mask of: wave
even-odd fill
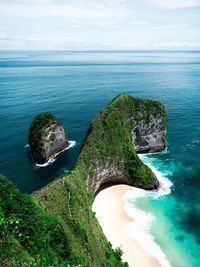
[[[26,149],[30,149],[30,148],[29,144],[27,144],[23,147]]]
[[[171,267],[171,265],[165,254],[160,247],[156,242],[153,235],[151,233],[151,227],[153,222],[156,218],[153,214],[139,209],[136,205],[137,199],[146,197],[155,198],[160,198],[165,196],[171,193],[172,182],[168,179],[159,171],[153,166],[144,159],[144,163],[149,166],[159,181],[160,186],[158,190],[154,191],[147,191],[142,189],[136,188],[132,190],[125,193],[123,199],[125,203],[124,208],[129,217],[133,218],[133,221],[125,225],[124,224],[124,229],[127,234],[136,241],[139,246],[148,254],[158,260],[158,261],[162,267]],[[139,155],[140,159],[143,160],[143,155]]]
[[[41,164],[35,163],[35,166],[38,167],[45,167],[52,164],[52,163],[56,161],[56,159],[57,155],[58,155],[66,150],[67,150],[75,146],[76,145],[76,141],[67,141],[69,142],[69,146],[61,151],[57,153],[46,162],[47,163]]]
[[[52,163],[56,161],[56,159],[57,153],[54,157],[49,159],[46,163],[42,164],[34,163],[34,164],[37,168],[44,167],[51,165]],[[62,152],[61,150],[60,154]]]
[[[173,185],[173,184],[170,180],[163,176],[162,172],[158,171],[155,167],[146,160],[142,160],[144,159],[144,156],[139,156],[140,159],[150,168],[157,178],[159,182],[159,189],[148,193],[152,198],[158,198],[171,193],[171,188]]]

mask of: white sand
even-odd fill
[[[125,185],[116,185],[108,188],[102,191],[97,195],[93,204],[93,211],[95,212],[103,231],[107,238],[111,243],[114,248],[120,247],[122,249],[123,253],[122,259],[128,263],[130,267],[159,267],[161,266],[158,261],[154,258],[146,254],[141,247],[139,247],[135,241],[126,233],[124,229],[124,225],[134,220],[129,217],[123,208],[124,204],[125,204],[122,197],[128,191],[132,190],[132,187]]]

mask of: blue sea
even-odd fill
[[[30,193],[46,185],[58,176],[68,172],[72,169],[77,157],[89,124],[92,119],[113,97],[122,92],[139,97],[160,100],[165,106],[168,116],[167,143],[167,152],[165,153],[143,156],[143,160],[158,170],[161,174],[172,182],[171,193],[158,198],[148,196],[138,199],[135,205],[141,210],[154,215],[154,220],[150,231],[156,242],[165,254],[172,267],[200,267],[200,261],[200,51],[194,51],[103,51],[71,52],[63,51],[0,51],[0,173],[6,176],[24,192]],[[41,111],[52,111],[64,124],[70,140],[77,141],[75,146],[59,155],[53,163],[45,167],[38,168],[32,161],[27,147],[29,126],[33,117]]]

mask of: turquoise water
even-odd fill
[[[171,265],[176,267],[189,266],[196,267],[200,266],[199,226],[198,220],[199,214],[199,205],[200,203],[198,199],[198,182],[196,182],[196,193],[194,193],[194,183],[193,179],[198,179],[198,177],[190,176],[192,181],[184,179],[191,179],[186,176],[186,166],[181,166],[181,162],[176,162],[170,155],[170,151],[166,154],[162,155],[146,156],[148,155],[142,156],[142,161],[160,171],[162,176],[174,182],[171,188],[170,186],[171,193],[157,197],[156,197],[154,193],[148,193],[143,197],[136,201],[136,207],[153,215],[154,218],[149,231],[166,256]],[[180,177],[184,177],[181,185],[176,183],[180,182]],[[188,175],[192,175],[191,168],[188,171]],[[189,182],[190,186],[186,187]],[[177,178],[177,182],[173,180]],[[167,190],[169,189],[167,185]]]
[[[137,204],[140,208],[155,214],[156,220],[152,226],[152,232],[157,242],[165,252],[173,267],[196,267],[200,266],[200,178],[200,88],[200,52],[166,52],[137,51],[117,52],[59,52],[51,51],[47,52],[29,51],[10,52],[1,51],[0,58],[0,172],[11,180],[23,191],[30,193],[49,183],[57,176],[63,174],[72,168],[78,154],[90,121],[100,109],[118,93],[125,92],[131,95],[146,98],[158,99],[165,105],[168,116],[168,128],[167,132],[168,148],[168,153],[148,156],[146,160],[159,170],[173,182],[171,194],[159,199],[155,199],[148,197],[139,200]],[[55,162],[44,168],[37,168],[32,162],[26,147],[28,130],[32,117],[40,111],[51,111],[62,120],[69,135],[69,139],[77,141],[76,146],[58,156]]]

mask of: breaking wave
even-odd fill
[[[56,159],[56,158],[58,155],[66,150],[67,150],[75,146],[76,145],[76,141],[69,141],[69,146],[61,151],[57,153],[45,163],[44,164],[40,164],[34,163],[37,168],[41,167],[45,167],[50,165],[57,160]],[[25,147],[25,148],[29,148],[29,147],[28,143]]]

